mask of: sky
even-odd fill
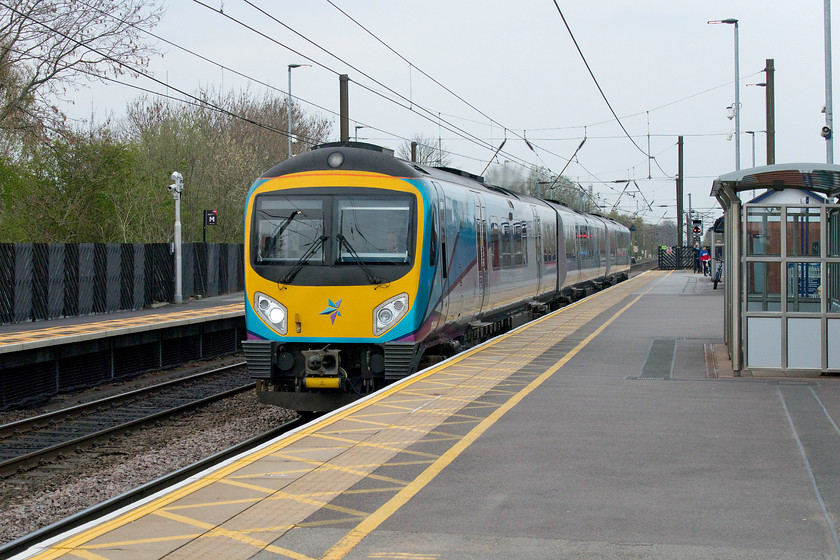
[[[734,25],[707,25],[707,20],[739,19],[741,169],[753,166],[753,141],[756,167],[766,164],[765,88],[748,85],[765,82],[765,59],[775,59],[776,162],[826,162],[826,141],[820,136],[826,99],[824,0],[700,0],[598,0],[569,2],[561,0],[427,0],[420,3],[377,0],[170,0],[160,3],[167,11],[154,33],[254,80],[250,80],[165,44],[162,56],[154,58],[146,71],[174,87],[192,93],[203,87],[263,94],[267,83],[276,96],[288,92],[288,64],[310,64],[292,71],[292,94],[306,112],[333,122],[331,142],[339,140],[339,74],[349,75],[350,137],[395,149],[417,134],[440,142],[452,166],[482,175],[505,137],[504,147],[492,163],[525,171],[525,166],[542,166],[591,188],[606,213],[613,209],[642,216],[649,223],[676,219],[677,137],[684,136],[684,206],[703,214],[705,226],[723,212],[710,194],[713,178],[735,170],[735,120],[728,120],[726,108],[735,102]],[[69,115],[81,119],[119,118],[141,91],[109,82],[73,92]],[[143,77],[122,80],[166,94],[167,89]],[[836,15],[831,24],[840,46]],[[253,8],[258,6],[285,26]],[[247,186],[257,177],[243,177]]]

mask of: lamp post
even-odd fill
[[[755,165],[755,136],[756,132],[754,131],[744,131],[745,134],[747,134],[751,135],[752,143],[752,166],[754,169]]]
[[[739,50],[738,27],[738,20],[733,18],[722,20],[714,20],[706,22],[709,24],[730,24],[734,25],[734,53],[735,75],[735,100],[734,109],[735,127],[736,171],[740,169],[740,111],[739,88]]]
[[[826,140],[826,163],[833,164],[833,117],[831,51],[831,29],[830,0],[824,0],[824,31],[825,65],[825,115],[826,123],[825,128],[828,132],[824,136]]]
[[[304,64],[288,64],[288,86],[287,109],[288,154],[289,159],[292,155],[292,135],[291,137],[292,125],[291,100],[292,100],[291,87],[291,82],[292,68],[309,67],[312,65]]]
[[[171,175],[172,184],[167,187],[174,197],[175,203],[174,244],[175,268],[175,284],[174,303],[178,304],[183,303],[182,280],[182,238],[180,212],[180,204],[181,194],[184,188],[183,176],[175,170]]]
[[[356,125],[355,128],[354,142],[358,142],[358,133],[359,129],[366,128],[366,126],[360,125]]]

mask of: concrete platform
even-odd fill
[[[837,523],[840,512],[840,379],[761,379],[728,377],[721,353],[723,291],[701,276],[680,272],[652,272],[641,275],[425,371],[165,493],[30,552],[19,558],[178,559],[185,558],[404,559],[537,559],[556,558],[819,559],[840,557]]]
[[[181,304],[167,304],[146,309],[54,319],[49,320],[0,325],[0,354],[19,352],[61,344],[72,344],[78,342],[112,337],[164,328],[176,327],[220,319],[244,317],[243,293],[239,292],[231,294],[187,301]]]

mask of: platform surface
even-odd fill
[[[166,492],[19,557],[123,560],[224,558],[229,559],[543,559],[552,558],[819,559],[840,557],[837,521],[840,514],[840,379],[733,378],[721,354],[723,290],[713,290],[709,279],[683,272],[648,272],[425,371]]]
[[[192,299],[180,304],[168,304],[158,307],[46,320],[0,325],[0,354],[23,351],[58,344],[69,344],[82,341],[115,336],[206,321],[236,317],[244,317],[244,307],[243,292],[194,300]]]

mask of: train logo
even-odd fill
[[[337,317],[342,315],[339,309],[342,302],[342,300],[338,300],[336,304],[330,299],[328,298],[328,305],[326,309],[320,312],[320,315],[325,315],[330,314],[331,324],[334,324]]]

